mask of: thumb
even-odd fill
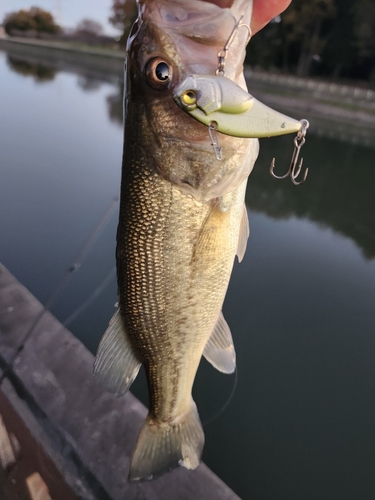
[[[263,28],[271,20],[282,12],[288,7],[292,0],[253,0],[253,12],[251,24],[251,27],[253,34],[257,32]]]

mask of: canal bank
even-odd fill
[[[245,66],[245,76],[250,92],[269,106],[298,118],[308,118],[313,127],[311,131],[317,135],[357,143],[361,143],[367,146],[375,143],[375,90],[349,85],[317,80],[310,78],[299,78],[291,75],[275,74]],[[0,39],[0,50],[4,50],[16,57],[37,61],[41,58],[54,68],[81,72],[86,75],[108,81],[123,80],[125,54],[121,50],[107,49],[57,42],[9,37]]]
[[[220,479],[203,464],[195,472],[180,468],[151,482],[129,484],[127,478],[131,454],[147,410],[131,393],[121,398],[116,398],[99,386],[92,375],[93,356],[43,305],[0,263],[0,365],[3,382],[1,387],[0,414],[4,413],[5,426],[11,419],[10,415],[13,411],[21,421],[11,430],[18,443],[26,442],[22,436],[27,432],[40,449],[35,448],[35,466],[51,491],[58,484],[70,490],[79,498],[86,500],[178,499],[183,500],[236,500],[240,499]],[[25,454],[25,447],[14,446],[15,466],[19,457]],[[52,467],[57,473],[51,474]]]
[[[41,60],[56,70],[62,69],[65,71],[74,70],[74,73],[81,73],[94,78],[99,76],[102,80],[112,81],[119,78],[123,79],[124,67],[124,53],[120,51],[70,45],[60,42],[56,42],[37,40],[27,40],[20,38],[12,37],[14,38],[0,38],[0,49],[5,51],[12,56],[27,60],[32,62]]]

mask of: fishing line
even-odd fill
[[[234,374],[234,381],[232,389],[230,394],[227,400],[221,408],[211,417],[207,420],[202,423],[203,427],[211,423],[219,417],[226,409],[228,407],[234,396],[235,391],[237,386],[238,378],[238,370],[236,366]]]
[[[24,336],[23,339],[8,363],[0,378],[0,387],[12,368],[16,360],[24,348],[26,343],[32,335],[36,327],[47,312],[49,312],[51,308],[58,298],[70,279],[73,273],[78,270],[92,247],[97,236],[108,220],[114,208],[117,204],[119,200],[119,196],[117,194],[113,199],[94,229],[89,235],[79,251],[72,264],[65,272],[38,315],[36,317]]]
[[[109,284],[113,278],[116,274],[116,267],[114,266],[108,275],[104,279],[102,282],[86,300],[83,304],[79,307],[62,323],[65,328],[70,324],[96,299]]]

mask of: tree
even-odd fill
[[[265,28],[255,34],[247,48],[246,62],[255,67],[260,67],[271,71],[281,66],[283,41],[281,26],[281,19],[279,16],[270,22]]]
[[[78,23],[76,30],[77,32],[85,34],[94,35],[98,36],[98,35],[102,34],[103,30],[103,28],[101,24],[100,23],[90,19],[84,19]]]
[[[20,10],[6,15],[3,24],[6,32],[11,35],[13,31],[34,31],[55,34],[61,31],[61,27],[56,24],[51,14],[37,7],[33,7],[28,10]]]
[[[296,41],[300,46],[298,62],[296,71],[298,76],[305,76],[309,75],[314,56],[320,55],[325,45],[327,38],[323,36],[322,30],[325,21],[332,19],[335,15],[336,11],[334,0],[294,0],[283,16],[282,19],[286,31],[285,36],[285,42],[288,46]]]
[[[130,30],[132,25],[137,17],[137,6],[135,0],[113,0],[113,4],[111,9],[113,13],[109,20],[111,24],[123,32],[120,41],[120,45],[125,45]]]
[[[29,31],[34,30],[36,31],[37,26],[35,20],[30,16],[28,12],[24,10],[20,10],[20,11],[12,13],[6,15],[3,23],[6,33],[10,35],[14,30],[25,31]]]
[[[355,34],[356,38],[355,44],[357,48],[360,59],[369,65],[370,73],[369,77],[371,81],[375,81],[375,5],[374,0],[357,0],[354,6]]]
[[[300,76],[316,75],[325,76],[329,75],[335,79],[342,77],[375,81],[375,0],[293,0],[289,8],[255,36],[249,45],[247,53],[247,62],[253,66],[271,70],[296,73]]]
[[[329,74],[335,79],[341,76],[349,76],[356,63],[358,57],[358,53],[354,43],[353,3],[353,0],[336,0],[336,15],[334,19],[329,22],[330,25],[324,50],[322,56],[322,64],[324,73]]]

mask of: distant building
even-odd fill
[[[6,38],[7,36],[5,30],[1,25],[0,27],[0,38]]]

